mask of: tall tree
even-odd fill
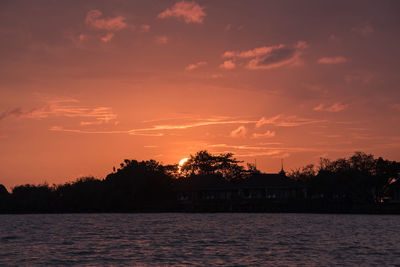
[[[241,161],[239,161],[234,158],[232,153],[221,154],[217,155],[213,155],[206,150],[198,151],[195,155],[190,155],[190,157],[181,168],[181,171],[184,176],[201,175],[214,175],[218,174],[229,180],[232,179],[236,179],[242,177],[244,170],[243,166],[240,166]]]

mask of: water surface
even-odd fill
[[[46,215],[0,215],[0,265],[84,265],[88,266],[111,265],[184,265],[188,264],[205,265],[319,265],[400,265],[400,216],[358,215],[275,214],[224,213],[206,214],[162,213],[164,214],[68,214]]]

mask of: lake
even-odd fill
[[[400,265],[400,216],[381,215],[350,215],[226,213],[204,214],[176,213],[162,213],[160,214],[78,214],[0,215],[0,265],[83,265],[88,266],[111,265],[115,266],[126,265],[220,265],[228,266],[263,265],[361,265]]]

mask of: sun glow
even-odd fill
[[[179,163],[179,167],[181,167],[187,162],[189,158],[184,158],[180,160]]]
[[[181,173],[182,173],[182,166],[190,159],[188,158],[184,158],[180,160],[178,166],[178,172]]]

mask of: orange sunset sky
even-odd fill
[[[393,160],[400,160],[400,51],[400,1],[259,1],[255,0],[137,1],[14,1],[2,0],[0,8],[0,182],[8,187],[28,183],[61,183],[91,174],[102,179],[125,158],[143,160],[152,158],[164,163],[175,163],[204,148],[214,153],[233,152],[238,159],[253,163],[256,159],[258,169],[267,172],[278,172],[283,158],[287,170],[318,162],[320,157],[347,157],[355,151],[362,151]]]

